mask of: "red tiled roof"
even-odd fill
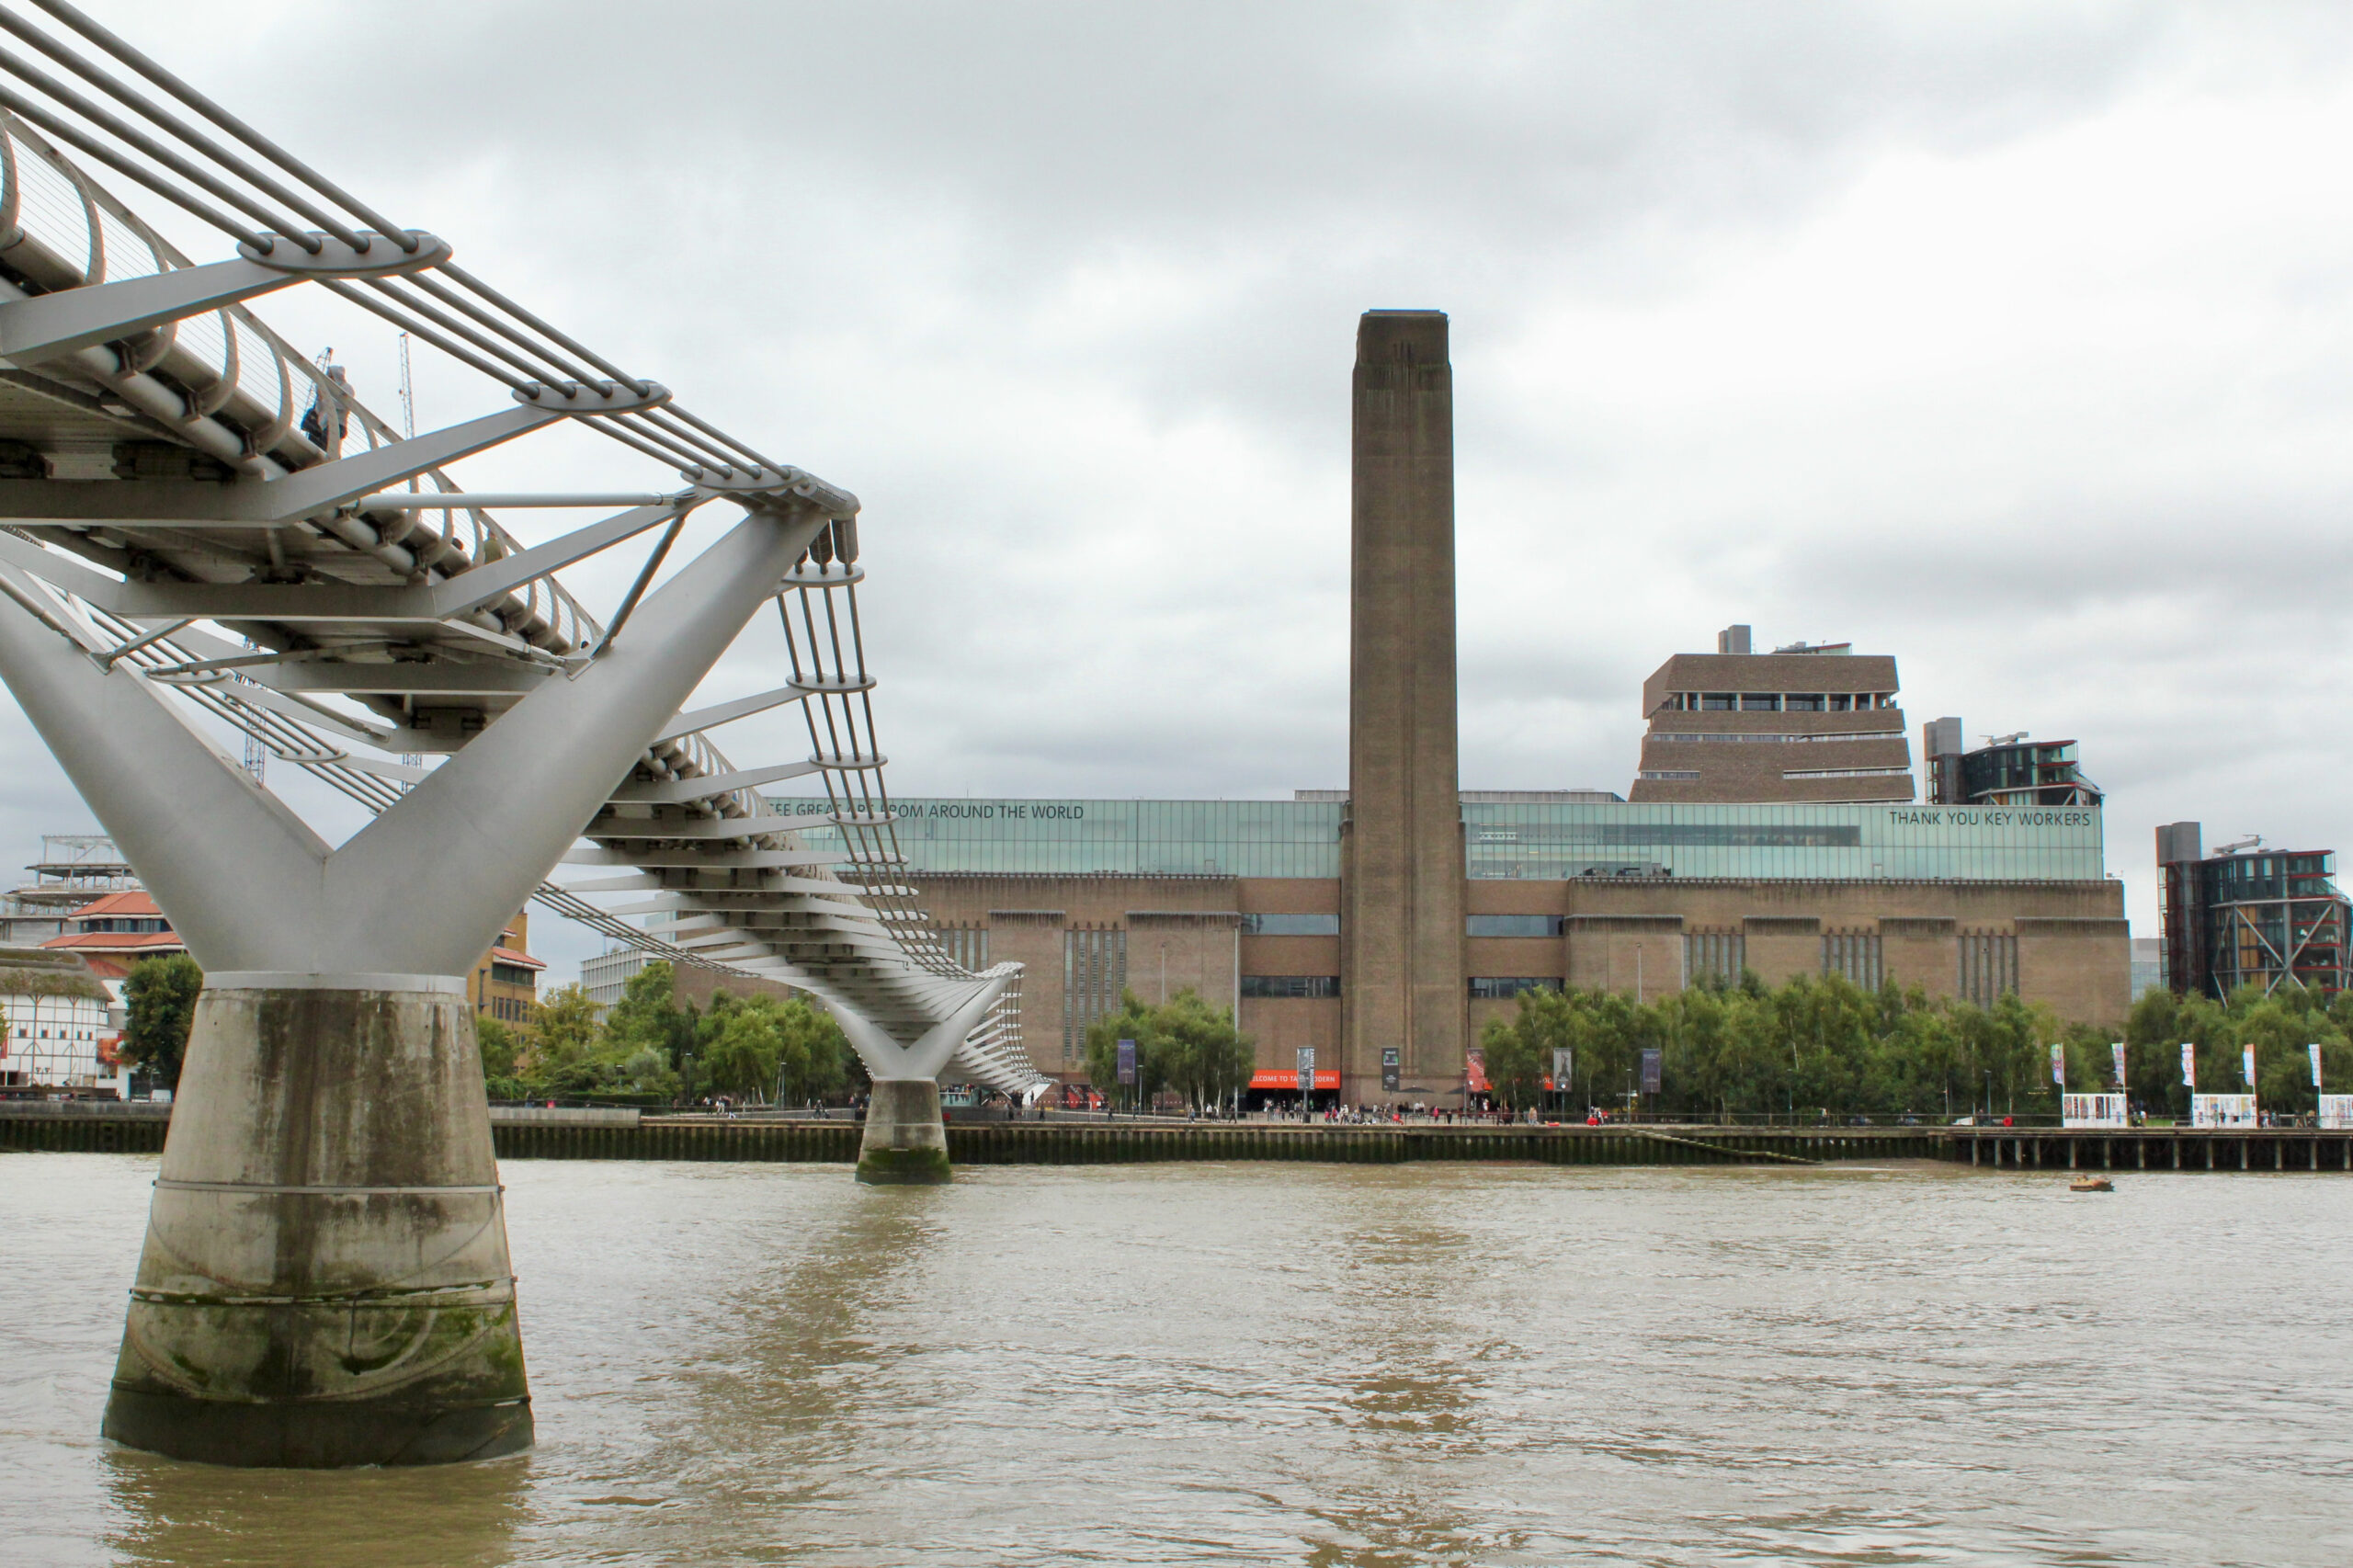
[[[185,942],[175,931],[155,932],[120,932],[74,933],[52,938],[41,944],[44,949],[82,950],[97,949],[130,950],[161,953],[177,953],[186,951]]]
[[[162,912],[144,890],[131,890],[103,895],[93,902],[74,910],[68,917],[74,919],[100,916],[131,917],[161,917]]]
[[[494,960],[508,964],[542,971],[546,966],[545,961],[537,959],[528,953],[502,947],[494,947],[490,955]]]

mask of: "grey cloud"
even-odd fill
[[[2180,362],[2154,370],[2165,405],[2094,348],[1936,374],[1890,359],[1851,389],[1733,390],[1733,343],[1688,335],[1672,392],[1626,393],[1562,321],[1668,326],[1750,264],[1803,240],[1893,159],[2031,159],[2126,118],[2190,107],[2251,120],[2290,100],[2348,91],[2347,17],[2336,6],[1699,4],[1337,6],[401,4],[256,9],[242,29],[188,7],[123,2],[100,12],[398,216],[445,233],[471,265],[771,450],[864,496],[883,739],[904,793],[1273,794],[1345,777],[1347,375],[1355,313],[1374,304],[1434,304],[1455,313],[1461,442],[1466,782],[1625,786],[1633,767],[1641,676],[1733,619],[1897,653],[1915,708],[2080,733],[2089,771],[2117,793],[2112,862],[2140,877],[2149,822],[2228,811],[2325,835],[2343,821],[2323,784],[2350,761],[2248,695],[2292,691],[2334,629],[2346,568],[2334,527],[2353,487],[2324,439],[2346,396],[2353,258],[2325,241],[2245,279],[2186,263],[2159,281],[2187,301]],[[389,403],[389,335],[290,299],[269,312],[302,341],[337,342],[371,398]],[[0,792],[0,830],[17,845],[75,807],[43,763]],[[426,359],[428,420],[478,411],[484,391]],[[714,691],[767,685],[776,650],[756,635],[712,678]],[[561,463],[600,484],[641,473],[624,454],[572,445]],[[2188,348],[2260,292],[2256,344]],[[1839,326],[1836,297],[1768,302],[1809,331]],[[546,460],[517,452],[481,472],[544,479]],[[752,729],[730,748],[790,747],[790,731]],[[582,575],[608,598],[629,574],[618,563]]]

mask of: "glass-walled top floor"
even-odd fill
[[[2101,812],[2097,807],[1960,807],[1880,803],[1664,804],[1602,801],[1466,802],[1461,807],[1469,875],[1476,879],[1554,879],[1592,876],[1819,880],[2097,880],[2105,874]],[[899,845],[912,873],[1205,874],[1258,878],[1337,878],[1344,801],[1120,801],[915,798],[893,801]],[[774,801],[790,815],[823,813],[824,801],[796,797]],[[825,830],[803,835],[821,847],[835,835]]]

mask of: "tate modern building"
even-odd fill
[[[908,874],[964,963],[1024,962],[1024,1036],[1040,1071],[1081,1079],[1086,1029],[1129,989],[1152,1001],[1189,986],[1237,1016],[1258,1044],[1261,1087],[1294,1087],[1299,1049],[1313,1048],[1318,1088],[1348,1102],[1444,1101],[1463,1092],[1467,1051],[1486,1018],[1534,988],[1608,988],[1651,999],[1709,976],[1841,973],[1867,987],[1887,979],[1986,1006],[2011,991],[2075,1021],[2117,1022],[2129,1007],[2130,948],[2120,883],[2106,875],[2098,805],[1948,803],[1916,799],[1893,659],[1832,645],[1751,653],[1745,626],[1720,635],[1716,653],[1674,654],[1644,686],[1641,769],[1629,792],[1465,790],[1458,767],[1451,391],[1447,317],[1436,312],[1370,312],[1360,320],[1354,377],[1349,787],[1279,801],[900,800],[893,804]]]

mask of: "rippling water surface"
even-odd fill
[[[222,1471],[108,1449],[95,1435],[155,1167],[152,1157],[0,1155],[0,1561],[11,1564],[942,1563],[2353,1563],[2353,1178],[2324,1176],[2120,1175],[2113,1196],[2069,1196],[2061,1177],[1920,1166],[1802,1171],[1220,1165],[972,1169],[949,1189],[859,1189],[843,1167],[513,1162],[505,1168],[540,1443],[529,1457],[457,1470],[330,1474]]]

